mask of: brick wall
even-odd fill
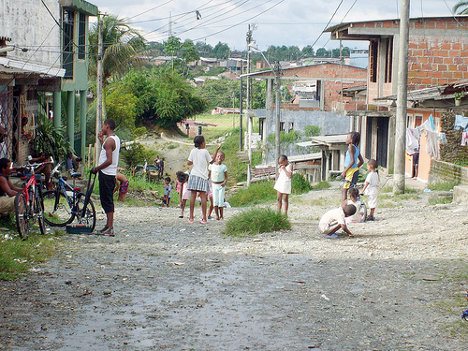
[[[426,88],[430,86],[447,84],[457,80],[468,79],[468,38],[460,33],[460,37],[442,37],[433,33],[423,37],[410,36],[409,49],[408,74],[409,88],[410,90]]]
[[[431,164],[431,168],[429,180],[429,183],[448,182],[453,182],[464,185],[468,185],[468,167],[464,167],[458,166],[454,164],[433,159]]]

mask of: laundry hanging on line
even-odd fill
[[[420,135],[421,133],[419,128],[407,128],[406,131],[406,151],[408,155],[412,155],[419,150],[419,143]]]
[[[468,117],[465,117],[461,115],[456,115],[455,117],[454,130],[459,130],[468,131]]]

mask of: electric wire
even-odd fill
[[[154,10],[161,7],[174,1],[175,0],[169,0],[164,3],[153,7],[151,8],[126,19],[127,21],[137,17],[146,13]]]

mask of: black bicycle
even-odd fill
[[[90,194],[83,193],[79,187],[73,186],[67,183],[67,178],[63,176],[60,171],[61,164],[59,164],[51,171],[53,180],[56,185],[54,190],[50,190],[43,193],[44,215],[45,222],[51,226],[58,227],[62,227],[72,223],[76,219],[78,223],[90,227],[92,232],[96,224],[96,212],[94,204],[90,198]],[[77,178],[81,177],[81,173],[73,172],[70,174],[74,183]],[[88,192],[92,191],[91,180],[91,174],[88,184]]]

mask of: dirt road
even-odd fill
[[[461,350],[466,348],[468,323],[461,321],[462,307],[451,308],[462,301],[468,275],[467,255],[468,227],[467,208],[454,205],[427,206],[425,198],[410,200],[395,207],[379,210],[376,222],[354,225],[355,239],[324,240],[316,231],[319,216],[332,205],[337,190],[324,190],[293,198],[291,209],[292,231],[265,234],[250,238],[235,239],[222,236],[223,223],[188,224],[186,219],[177,219],[177,209],[137,208],[119,208],[117,214],[117,238],[67,235],[57,257],[45,265],[38,267],[26,278],[14,283],[0,282],[0,350],[340,350]],[[237,210],[230,209],[227,218]]]

